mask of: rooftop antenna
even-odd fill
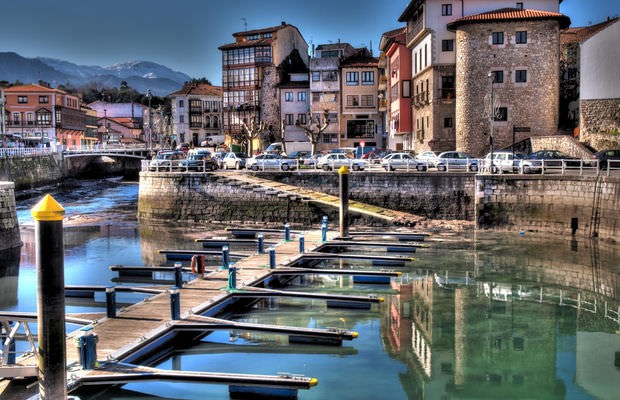
[[[244,31],[247,31],[247,19],[244,17],[242,17],[241,20],[243,21],[244,25]]]

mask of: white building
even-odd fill
[[[178,143],[189,143],[196,147],[203,146],[215,146],[225,143],[225,138],[222,127],[222,88],[204,83],[202,84],[188,84],[178,91],[170,94],[172,110],[172,129],[173,139]]]

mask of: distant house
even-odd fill
[[[81,148],[86,128],[85,123],[85,114],[80,110],[81,102],[79,97],[67,93],[61,90],[35,84],[26,85],[14,86],[4,89],[4,95],[6,99],[5,109],[6,117],[6,136],[21,142],[26,146],[42,146],[55,148],[60,145],[70,148]]]
[[[298,120],[300,124],[305,125],[307,121],[307,114],[310,109],[308,67],[302,60],[297,50],[293,50],[289,56],[278,67],[282,82],[278,85],[279,93],[279,97],[280,119],[283,123],[285,135],[285,141],[290,142],[308,142],[309,140],[302,128],[295,126]]]
[[[225,143],[222,124],[222,88],[204,83],[189,83],[179,90],[170,94],[172,110],[172,126],[173,138],[179,143],[189,142],[194,146],[215,146]]]

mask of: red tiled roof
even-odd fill
[[[593,25],[585,27],[581,27],[569,28],[561,32],[560,37],[560,41],[561,45],[566,45],[572,43],[579,43],[583,42],[593,36],[600,31],[604,29],[615,22],[620,18],[617,17],[612,19]]]
[[[354,55],[347,58],[341,62],[341,67],[378,67],[378,58],[365,56]]]
[[[171,95],[201,95],[222,96],[222,88],[218,86],[215,86],[204,83],[194,84],[190,84],[183,85],[183,88],[177,91],[170,94]]]
[[[537,20],[554,19],[558,20],[561,29],[567,28],[570,24],[570,18],[560,13],[539,10],[510,8],[504,8],[496,10],[468,16],[458,19],[448,24],[448,29],[453,30],[462,25],[473,23],[505,22],[510,21]]]
[[[247,31],[236,32],[232,34],[234,37],[251,35],[265,33],[274,32],[284,28],[288,26],[292,26],[293,25],[289,25],[284,22],[283,21],[280,25],[272,27],[267,28],[263,28]]]
[[[265,39],[249,40],[227,44],[218,47],[219,50],[225,50],[235,48],[240,48],[260,46],[266,46],[271,45],[273,38],[263,38]]]
[[[5,93],[15,93],[36,92],[47,92],[51,93],[68,94],[61,90],[40,85],[36,84],[25,84],[27,85],[14,86],[3,89]]]

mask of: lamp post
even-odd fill
[[[109,140],[108,124],[107,119],[107,109],[104,109],[104,131],[102,141],[102,148],[104,144],[105,143]]]
[[[5,113],[5,109],[6,99],[4,96],[4,92],[0,90],[0,113],[1,111],[0,118],[0,138],[4,141],[6,136]]]
[[[152,93],[150,89],[147,90],[148,105],[149,109],[148,113],[149,117],[149,122],[148,143],[148,147],[149,153],[150,153],[152,145],[151,141],[152,131],[152,118],[151,107]]]

